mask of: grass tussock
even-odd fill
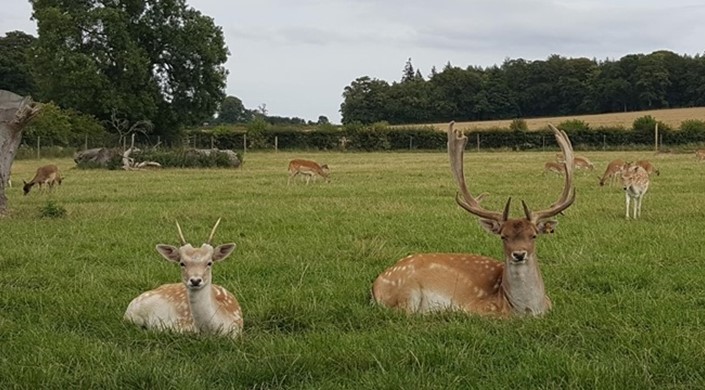
[[[14,162],[12,177],[31,177],[37,166],[55,162],[65,174],[65,182],[51,193],[36,191],[24,197],[19,186],[7,190],[11,212],[1,223],[0,280],[0,388],[351,388],[702,388],[705,384],[705,340],[702,336],[705,313],[705,273],[700,242],[705,225],[705,164],[698,164],[691,155],[628,152],[584,152],[596,164],[596,172],[576,173],[577,201],[560,219],[556,234],[536,242],[544,279],[555,308],[545,318],[500,320],[453,313],[411,317],[370,305],[369,289],[377,274],[411,252],[469,252],[501,257],[501,240],[488,234],[453,201],[456,192],[445,153],[248,153],[248,163],[238,170],[208,169],[174,169],[158,171],[105,171],[73,169],[70,159]],[[187,241],[200,246],[219,217],[223,218],[214,243],[236,242],[236,253],[214,267],[214,281],[234,293],[244,309],[245,329],[239,340],[146,331],[121,321],[128,301],[147,289],[180,280],[178,267],[162,260],[154,249],[156,243],[178,244],[175,219],[182,225]],[[521,215],[520,198],[534,208],[545,208],[558,198],[563,180],[559,176],[542,174],[543,162],[553,159],[555,152],[509,153],[472,153],[465,155],[466,173],[471,191],[490,193],[482,205],[499,211],[509,195],[514,197],[512,215]],[[619,187],[598,187],[598,174],[614,158],[630,160],[649,158],[660,170],[645,198],[641,220],[624,220],[624,195]],[[330,165],[332,183],[294,181],[287,187],[287,162],[294,157],[312,158]],[[70,218],[37,218],[37,209],[47,216],[68,214]]]

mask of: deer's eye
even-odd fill
[[[505,236],[501,236],[501,239],[504,241],[508,240],[507,239],[507,237]]]
[[[181,267],[185,267],[185,263],[184,262],[180,262],[179,264]]]
[[[531,237],[531,239],[536,239],[537,237],[536,233],[535,235],[534,233]]]
[[[209,261],[207,264],[207,266],[210,266],[208,267],[212,266],[212,261]]]

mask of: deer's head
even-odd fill
[[[553,233],[557,224],[552,218],[570,206],[575,201],[575,191],[572,186],[573,176],[573,165],[574,159],[572,146],[566,133],[549,124],[562,151],[563,167],[565,171],[565,181],[562,194],[558,201],[545,210],[532,212],[523,200],[524,218],[510,219],[509,214],[511,198],[509,198],[502,213],[487,210],[480,205],[481,198],[472,196],[466,186],[463,168],[463,154],[468,139],[461,132],[452,130],[455,123],[451,122],[448,132],[448,148],[452,171],[460,190],[456,197],[456,201],[463,209],[480,218],[480,224],[488,231],[501,237],[506,261],[510,264],[524,264],[528,261],[535,259],[535,240],[539,234]]]
[[[236,245],[233,243],[219,245],[214,248],[211,244],[211,242],[221,219],[218,219],[206,243],[197,248],[186,242],[178,222],[176,223],[179,235],[181,246],[178,248],[172,245],[160,244],[156,246],[157,251],[167,260],[179,264],[181,269],[182,280],[188,289],[193,290],[198,290],[211,284],[212,278],[212,266],[214,262],[218,262],[227,258],[234,250]]]

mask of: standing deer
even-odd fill
[[[243,325],[242,313],[237,299],[223,287],[212,284],[212,265],[227,258],[235,248],[235,243],[222,244],[214,248],[210,244],[221,220],[217,220],[206,243],[202,244],[200,248],[195,248],[186,242],[178,222],[176,223],[181,244],[179,248],[170,245],[160,244],[156,246],[157,252],[168,261],[179,264],[181,269],[182,283],[165,284],[155,289],[143,293],[131,301],[124,315],[124,319],[148,329],[217,334],[237,337],[241,332]]]
[[[57,183],[60,185],[62,180],[58,167],[56,165],[50,164],[38,168],[34,177],[30,182],[23,181],[24,184],[23,189],[24,195],[27,195],[35,184],[38,184],[41,189],[43,184],[47,184],[50,189]]]
[[[567,208],[575,201],[575,191],[573,187],[573,151],[567,134],[550,125],[565,157],[565,184],[559,200],[552,206],[542,211],[532,212],[523,200],[524,218],[510,220],[509,215],[511,197],[509,198],[502,213],[487,210],[480,205],[478,199],[472,196],[466,185],[463,169],[463,154],[468,138],[454,129],[451,121],[448,131],[448,148],[451,170],[459,189],[455,201],[466,211],[480,218],[481,225],[488,231],[501,237],[504,250],[504,262],[498,262],[490,257],[474,254],[456,254],[436,253],[412,255],[400,260],[377,277],[372,286],[373,299],[379,304],[387,307],[400,309],[410,313],[423,313],[444,310],[454,310],[482,314],[498,314],[505,317],[526,314],[537,316],[548,312],[552,305],[546,294],[535,250],[535,240],[538,234],[546,233],[558,223],[549,219]]]
[[[289,176],[287,183],[288,186],[292,178],[300,174],[306,176],[306,183],[307,185],[313,176],[319,175],[325,178],[326,182],[330,182],[329,175],[330,171],[327,164],[320,165],[314,161],[299,159],[295,159],[290,161],[288,166]]]
[[[695,153],[696,160],[701,161],[705,160],[705,149],[699,149],[701,150],[697,150]]]
[[[626,206],[626,219],[630,219],[630,200],[634,200],[632,216],[635,219],[641,215],[641,207],[643,198],[649,187],[650,182],[649,175],[645,169],[635,163],[627,163],[621,175],[622,184],[625,192]]]
[[[657,176],[660,176],[660,172],[653,164],[646,160],[640,160],[636,161],[636,165],[638,165],[642,167],[649,175],[651,175],[655,172]]]
[[[621,173],[624,168],[625,163],[622,159],[617,159],[610,162],[607,167],[602,177],[599,182],[599,186],[604,186],[608,179],[613,184],[616,180],[616,179]]]

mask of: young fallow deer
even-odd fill
[[[23,189],[24,195],[27,195],[35,184],[38,184],[41,189],[43,184],[47,184],[50,189],[57,183],[60,185],[63,180],[61,176],[58,168],[56,165],[50,164],[38,168],[34,177],[30,182],[23,181],[24,184]]]
[[[292,178],[300,174],[306,176],[306,183],[307,185],[313,176],[319,175],[325,178],[326,182],[330,182],[329,175],[330,171],[327,164],[320,165],[314,161],[299,159],[294,159],[289,162],[288,168],[289,176],[287,183],[288,186]]]
[[[617,159],[610,162],[607,167],[602,177],[599,182],[599,186],[604,186],[606,182],[614,183],[621,173],[624,168],[625,163],[624,160]]]
[[[181,244],[179,248],[170,245],[160,244],[156,246],[157,251],[168,261],[179,264],[181,269],[182,283],[165,284],[155,289],[143,293],[131,301],[124,315],[124,319],[138,325],[149,329],[224,335],[236,337],[241,333],[243,322],[241,310],[237,299],[224,288],[212,283],[212,265],[227,258],[235,248],[235,243],[222,244],[213,248],[211,242],[221,219],[217,220],[206,243],[202,244],[200,248],[195,248],[186,242],[178,222],[176,223]]]
[[[472,313],[499,315],[503,317],[526,314],[536,316],[541,315],[550,310],[552,303],[546,294],[535,250],[536,235],[550,231],[558,222],[548,219],[568,208],[575,200],[575,191],[573,187],[573,151],[567,134],[550,125],[565,157],[565,181],[563,191],[558,201],[544,211],[532,212],[523,200],[524,217],[519,219],[509,219],[510,197],[502,213],[484,209],[466,187],[463,169],[463,154],[468,138],[461,133],[453,131],[453,121],[448,130],[448,150],[452,172],[459,189],[455,201],[466,211],[480,218],[481,225],[488,231],[501,237],[504,249],[504,261],[500,262],[485,256],[474,254],[454,254],[436,253],[411,255],[401,260],[378,276],[373,284],[372,293],[374,301],[383,306],[400,309],[409,313],[424,313],[445,310],[456,310]]]
[[[635,163],[626,163],[621,175],[622,184],[625,192],[626,206],[626,219],[630,219],[630,200],[634,200],[632,216],[635,219],[641,215],[641,207],[643,198],[645,194],[649,189],[650,181],[648,172],[642,167]]]

